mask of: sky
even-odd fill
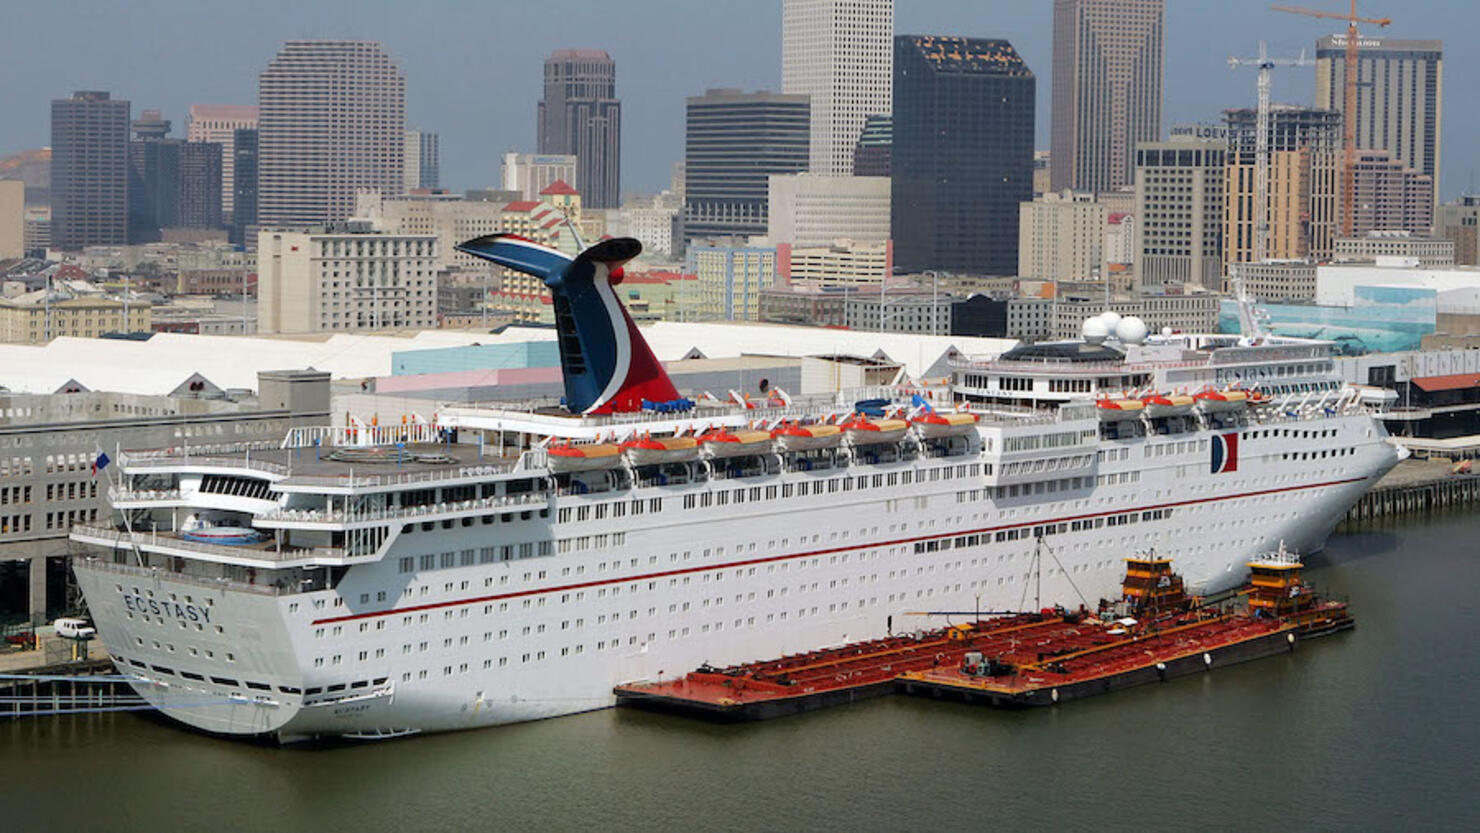
[[[80,89],[106,90],[133,103],[133,112],[160,108],[182,136],[190,104],[256,103],[256,78],[286,39],[349,38],[380,40],[407,76],[408,124],[441,134],[443,186],[456,190],[493,185],[498,181],[498,155],[508,150],[534,151],[536,103],[540,97],[543,60],[556,48],[605,48],[616,61],[618,95],[623,104],[623,192],[653,192],[667,185],[672,163],[682,158],[685,98],[713,87],[780,90],[780,0],[493,0],[485,2],[346,0],[0,0],[0,155],[49,144],[49,101]],[[1275,56],[1314,55],[1315,38],[1338,30],[1336,23],[1280,13],[1251,0],[1167,0],[1164,123],[1217,122],[1223,109],[1255,104],[1255,70],[1228,68],[1229,55],[1253,55],[1261,38]],[[1363,0],[1362,14],[1394,17],[1388,37],[1426,39],[1462,34],[1446,43],[1440,194],[1445,200],[1480,187],[1480,109],[1463,91],[1480,67],[1473,35],[1480,31],[1480,5],[1469,0]],[[1037,147],[1048,148],[1052,0],[896,0],[896,33],[1007,38],[1037,74]],[[1278,102],[1311,103],[1314,68],[1276,69],[1273,96]],[[1347,5],[1336,0],[1300,0],[1300,4],[1334,11]]]

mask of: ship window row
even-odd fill
[[[1197,451],[1206,451],[1208,447],[1208,439],[1202,439],[1147,445],[1143,447],[1143,454],[1146,458],[1164,456],[1170,454],[1179,454]]]
[[[398,564],[398,571],[404,574],[471,566],[553,555],[554,547],[551,541],[546,540],[459,550],[400,557]]]
[[[1098,476],[1097,480],[1097,484],[1101,486],[1116,485],[1139,482],[1140,476],[1140,471],[1131,471],[1127,472],[1112,473]]]
[[[989,487],[985,491],[989,497],[996,499],[1047,494],[1062,491],[1072,491],[1089,488],[1095,484],[1095,477],[1085,476],[1023,484]],[[1139,472],[1132,472],[1136,480],[1139,480]]]
[[[1356,448],[1341,448],[1317,451],[1303,452],[1288,452],[1281,455],[1281,460],[1304,460],[1323,459],[1340,456],[1347,456],[1355,454]]]

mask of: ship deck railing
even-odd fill
[[[122,503],[169,502],[182,500],[182,492],[178,489],[128,489],[117,487],[108,488],[108,499],[110,504],[115,505]]]
[[[190,573],[170,570],[158,566],[121,563],[93,555],[75,555],[74,559],[85,561],[88,568],[125,576],[144,578],[168,576],[170,580],[211,589],[226,589],[270,596],[286,595],[326,589],[329,584],[323,570],[313,571],[297,582],[277,581],[270,583],[259,583],[224,577],[202,576]]]
[[[351,556],[343,547],[297,547],[281,546],[271,540],[256,544],[227,545],[188,540],[171,531],[149,530],[136,530],[132,532],[114,527],[85,524],[77,524],[71,527],[71,534],[112,541],[116,546],[147,548],[156,552],[162,549],[190,552],[239,561],[291,562],[317,558],[342,559]]]
[[[423,517],[481,511],[491,509],[524,509],[548,503],[550,494],[544,492],[532,492],[527,494],[495,496],[452,502],[442,502],[412,506],[339,509],[303,509],[281,508],[259,513],[257,519],[268,521],[323,523],[351,523],[386,520],[415,520]]]

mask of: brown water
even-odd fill
[[[1480,829],[1480,640],[1474,612],[1480,577],[1480,517],[1466,513],[1348,532],[1335,536],[1308,576],[1354,603],[1357,631],[1304,645],[1297,653],[1060,707],[1015,713],[898,697],[755,725],[723,726],[666,716],[613,710],[532,724],[374,744],[303,750],[216,740],[132,713],[0,723],[0,831],[379,831],[547,829],[884,830],[1407,829]]]

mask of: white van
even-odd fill
[[[80,640],[88,640],[96,635],[96,630],[89,621],[79,618],[59,618],[52,623],[58,636],[69,639]]]

